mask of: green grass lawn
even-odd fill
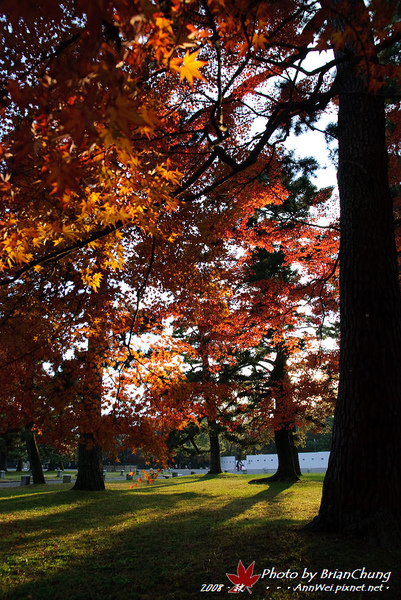
[[[106,492],[90,493],[72,491],[70,485],[56,484],[0,489],[0,598],[6,600],[186,600],[206,598],[300,599],[313,598],[366,598],[401,599],[401,552],[378,550],[355,541],[328,535],[322,536],[305,532],[301,529],[317,512],[320,500],[322,475],[307,475],[297,484],[247,485],[253,476],[224,474],[217,477],[198,475],[158,481],[151,485],[131,488],[133,481],[108,482]],[[382,592],[294,591],[304,570],[321,573],[323,569],[349,571],[363,567],[370,572],[393,572]],[[277,572],[299,572],[298,579],[259,579],[252,589],[252,597],[246,589],[242,593],[228,594],[230,583],[225,573],[236,573],[239,559],[247,567],[255,560],[255,574],[274,567]],[[325,579],[325,583],[356,585],[364,582]],[[201,592],[210,584],[224,584],[220,592]],[[366,585],[379,585],[381,580],[366,580]]]

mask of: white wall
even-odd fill
[[[226,457],[221,457],[221,467],[223,471],[227,470],[228,471],[235,471],[236,465],[236,461],[235,456],[230,456]]]
[[[277,454],[266,454],[264,455],[247,455],[246,460],[246,468],[249,473],[256,470],[276,470],[278,465],[278,459]]]
[[[299,459],[301,471],[314,470],[327,470],[328,463],[330,452],[326,451],[324,452],[319,452],[299,453]]]
[[[324,472],[327,470],[328,460],[330,452],[316,452],[298,453],[301,471],[302,472]],[[248,473],[257,472],[276,472],[278,465],[278,459],[277,454],[267,454],[263,455],[247,455],[246,460],[246,468]]]
[[[246,460],[241,462],[248,473],[262,473],[264,472],[273,473],[277,470],[278,464],[278,459],[277,454],[266,454],[262,455],[247,455]],[[327,469],[330,452],[312,452],[298,453],[301,471],[302,473],[313,472],[325,472]],[[236,472],[236,456],[229,456],[227,457],[221,457],[221,466],[223,471],[227,471]]]

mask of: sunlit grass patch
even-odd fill
[[[123,598],[145,600],[189,600],[206,597],[200,591],[203,583],[225,583],[220,594],[208,593],[207,598],[227,597],[229,581],[225,573],[235,573],[240,559],[247,566],[254,561],[256,573],[274,565],[279,569],[355,568],[362,565],[396,571],[401,554],[383,552],[360,546],[355,541],[339,540],[334,536],[318,536],[305,533],[301,528],[317,514],[323,476],[305,476],[299,484],[247,485],[252,476],[223,474],[217,477],[198,475],[156,481],[150,485],[143,483],[130,490],[131,481],[115,481],[107,484],[107,492],[87,493],[74,491],[62,484],[13,488],[0,491],[1,544],[0,549],[0,581],[4,600],[115,600]],[[276,581],[267,588],[268,580],[259,580],[251,597],[257,600],[267,598],[297,599],[309,596],[284,589],[278,590]]]

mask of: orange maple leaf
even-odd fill
[[[172,69],[179,71],[180,75],[180,80],[187,79],[192,87],[194,78],[201,79],[205,81],[205,79],[199,71],[200,68],[206,64],[206,62],[197,60],[197,55],[199,51],[196,51],[190,54],[188,49],[183,59],[173,59],[170,64]]]

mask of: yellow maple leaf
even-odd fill
[[[199,71],[200,68],[206,64],[206,62],[197,60],[197,55],[199,51],[196,51],[190,54],[188,49],[185,55],[183,60],[176,59],[170,62],[171,68],[180,72],[180,80],[187,79],[192,86],[193,84],[193,79],[197,78],[201,79],[205,81],[205,79]]]
[[[259,34],[255,33],[252,38],[252,42],[254,49],[256,52],[260,49],[264,49],[267,42],[268,41],[266,37],[263,33]]]

